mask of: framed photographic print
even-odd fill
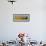
[[[30,14],[13,14],[13,22],[29,22],[30,20]]]

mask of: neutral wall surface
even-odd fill
[[[17,36],[18,32],[25,32],[32,35],[31,36],[32,39],[40,41],[41,40],[46,40],[46,0],[16,0],[16,1],[13,5],[9,2],[7,1],[9,0],[0,0],[0,40],[12,40],[10,39],[14,40],[15,40],[15,39]],[[13,22],[13,14],[30,14],[30,19],[31,17],[30,22]]]

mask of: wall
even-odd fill
[[[46,35],[45,37],[46,33],[46,12],[45,14],[46,10],[45,6],[46,8],[45,4],[46,6],[45,2],[46,2],[45,0],[17,0],[16,3],[15,2],[13,6],[10,2],[7,2],[7,0],[0,0],[0,40],[8,40],[15,39],[17,36],[18,32],[22,32],[21,31],[31,34],[31,38],[39,41],[42,40],[46,40]],[[31,17],[30,22],[25,23],[27,22],[13,22],[13,14],[30,14],[30,19]]]

